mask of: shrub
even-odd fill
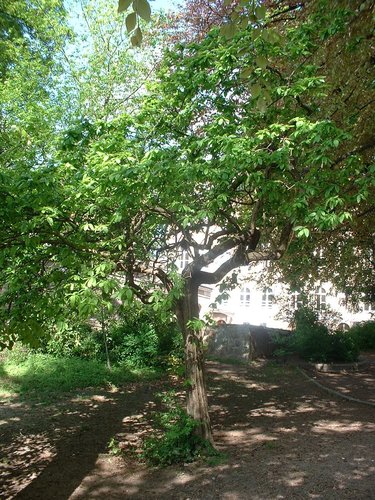
[[[132,366],[141,367],[160,365],[166,364],[166,361],[171,355],[179,357],[182,353],[182,337],[175,324],[171,321],[161,318],[152,310],[144,306],[135,306],[126,312],[125,316],[109,329],[108,340],[111,360],[115,362],[124,362]]]
[[[194,461],[203,456],[215,456],[218,454],[209,442],[198,436],[195,432],[198,422],[188,415],[184,409],[177,402],[174,393],[170,393],[162,398],[167,407],[167,411],[156,415],[156,420],[160,430],[156,433],[144,440],[142,457],[151,465],[164,466],[180,463],[186,463]]]
[[[54,332],[42,351],[46,353],[61,357],[78,357],[84,359],[98,359],[100,353],[103,348],[102,344],[102,340],[97,333],[88,324],[78,324],[61,331]]]
[[[135,304],[123,313],[123,317],[115,321],[107,328],[106,337],[110,361],[114,363],[126,364],[133,368],[159,367],[168,365],[168,361],[172,355],[173,359],[182,358],[182,338],[174,322],[159,317],[151,308]],[[106,361],[106,350],[102,331],[91,327],[86,324],[73,324],[63,330],[53,331],[43,347],[37,351],[61,357],[77,357],[85,359]]]
[[[313,362],[348,362],[355,361],[358,357],[359,352],[358,345],[354,336],[349,332],[340,332],[330,333],[327,327],[319,322],[318,317],[316,312],[308,308],[301,308],[295,312],[295,330],[293,335],[289,338],[283,339],[276,350],[276,356],[278,353],[285,354],[297,353],[302,359]]]
[[[327,327],[319,323],[316,312],[308,308],[301,308],[295,312],[295,332],[292,338],[292,345],[297,353],[304,359],[310,361],[328,361],[327,356],[330,345],[329,333]]]
[[[273,356],[280,358],[284,358],[289,356],[295,354],[295,348],[293,344],[293,335],[285,335],[277,334],[273,336],[272,341],[275,347],[273,351]]]
[[[112,330],[110,338],[112,347],[110,350],[110,357],[117,362],[124,362],[135,367],[152,366],[156,364],[158,353],[158,337],[152,325],[142,325],[136,330],[127,331],[126,325],[121,324],[117,329]]]
[[[348,333],[354,338],[359,348],[363,350],[370,349],[375,349],[375,321],[371,321],[358,325],[356,325],[350,329]]]
[[[336,332],[329,335],[330,343],[329,348],[327,354],[327,360],[334,362],[352,362],[358,360],[359,351],[359,347],[354,336],[349,332]]]

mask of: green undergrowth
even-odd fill
[[[175,464],[189,463],[201,460],[214,464],[219,462],[223,457],[212,445],[212,444],[198,435],[197,430],[199,423],[187,414],[185,410],[181,406],[178,399],[172,390],[166,394],[160,395],[165,408],[163,412],[154,414],[155,423],[157,430],[146,438],[143,443],[143,447],[142,458],[146,461],[148,465],[163,467]]]
[[[101,362],[93,360],[87,360],[76,358],[57,357],[45,354],[15,351],[7,354],[0,362],[0,399],[18,397],[28,400],[48,401],[57,398],[67,392],[91,387],[110,386],[117,386],[136,381],[149,380],[161,378],[164,373],[154,368],[131,368],[124,364],[116,365],[110,370]]]

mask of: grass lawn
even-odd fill
[[[149,368],[135,369],[125,365],[115,366],[110,371],[105,364],[98,361],[85,360],[77,358],[70,358],[56,357],[46,354],[15,351],[6,354],[0,362],[0,399],[7,399],[17,397],[24,399],[37,399],[41,401],[47,401],[58,398],[60,394],[89,387],[95,387],[112,385],[116,386],[136,381],[156,379],[162,377],[162,371]]]

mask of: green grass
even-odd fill
[[[86,388],[112,385],[116,386],[136,381],[156,379],[161,377],[161,372],[154,369],[132,369],[124,365],[114,367],[111,371],[102,363],[98,361],[90,361],[77,358],[59,358],[51,355],[22,352],[14,352],[6,355],[0,362],[0,399],[10,398],[19,396],[23,399],[46,401],[56,399],[64,393]]]

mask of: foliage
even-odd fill
[[[69,305],[88,317],[102,304],[108,308],[115,297],[130,292],[148,302],[167,290],[170,305],[176,305],[175,280],[172,275],[176,258],[181,250],[188,247],[194,262],[183,274],[197,283],[217,283],[236,267],[260,260],[278,260],[284,255],[292,239],[303,242],[312,231],[329,233],[350,218],[358,198],[368,199],[371,182],[371,168],[354,148],[348,131],[339,127],[321,107],[329,90],[322,75],[317,77],[315,66],[302,64],[305,57],[317,58],[320,51],[322,37],[344,36],[353,16],[365,15],[350,11],[346,16],[340,9],[317,23],[323,2],[317,1],[307,17],[285,27],[285,44],[273,38],[258,40],[251,25],[229,40],[215,30],[199,44],[178,48],[167,55],[159,73],[159,82],[151,87],[151,95],[144,99],[143,112],[137,117],[123,116],[108,123],[91,124],[86,122],[66,133],[58,155],[35,171],[18,172],[3,182],[8,196],[6,209],[1,213],[2,241],[2,281],[9,286],[2,300],[11,310],[13,321],[31,317],[36,323],[43,323],[43,315],[52,314],[60,320]],[[224,255],[232,255],[214,274],[202,270]],[[127,282],[123,290],[113,276],[116,272],[125,275]],[[251,63],[260,55],[269,61],[265,68]],[[267,89],[269,99],[259,98],[258,88]],[[135,275],[154,276],[135,283]],[[21,331],[12,325],[10,339]],[[203,233],[207,236],[204,245],[196,236]],[[334,17],[339,28],[330,34]],[[344,159],[341,154],[343,147],[348,148]]]
[[[142,31],[140,25],[140,18],[147,22],[149,22],[151,18],[151,8],[148,0],[118,0],[118,13],[125,11],[132,5],[132,12],[128,14],[125,20],[128,33],[132,35],[130,40],[133,46],[138,47],[141,45],[143,37]]]
[[[11,345],[18,338],[28,342],[39,335],[50,317],[61,322],[71,309],[83,319],[106,309],[110,313],[116,300],[128,305],[135,296],[158,311],[165,306],[174,309],[186,342],[188,379],[202,366],[199,339],[188,323],[199,316],[198,286],[216,284],[237,268],[261,261],[278,261],[292,248],[302,262],[304,245],[314,235],[334,235],[338,227],[348,227],[347,238],[351,233],[350,222],[360,214],[371,213],[374,174],[373,65],[367,42],[372,32],[372,9],[367,2],[314,0],[273,16],[257,4],[255,19],[228,29],[211,31],[199,44],[179,45],[166,54],[158,72],[158,79],[150,85],[139,112],[93,123],[83,119],[75,128],[65,132],[58,151],[47,133],[49,153],[23,156],[24,142],[6,169],[1,170],[1,191],[6,202],[0,206],[0,284],[6,284],[0,298],[1,346]],[[174,263],[183,250],[189,253],[190,260],[179,277]],[[204,388],[195,383],[191,391],[202,391],[198,401],[204,401]]]
[[[290,335],[284,335],[278,334],[273,336],[273,343],[275,347],[272,353],[276,358],[283,359],[287,358],[295,354],[295,348],[292,339]]]
[[[163,396],[163,401],[167,408],[165,412],[156,415],[156,419],[161,431],[145,439],[143,445],[143,456],[150,465],[165,466],[180,463],[186,463],[194,461],[204,456],[212,456],[217,454],[210,443],[204,440],[195,432],[198,422],[188,415],[185,410],[181,407],[174,393],[170,393]]]
[[[138,305],[136,303],[131,307],[127,308],[122,315],[122,319],[119,320],[116,325],[110,327],[109,336],[109,348],[112,361],[117,362],[124,362],[132,366],[141,367],[163,365],[170,355],[181,356],[181,335],[174,322],[167,318],[164,319],[149,307]]]
[[[0,135],[1,147],[0,186],[2,182],[1,175],[11,175],[10,171],[16,168],[23,169],[44,160],[51,149],[56,124],[61,118],[61,108],[55,105],[55,89],[62,72],[60,57],[64,44],[71,34],[67,24],[67,16],[62,0],[40,0],[37,4],[23,0],[12,2],[0,0],[0,47],[1,51],[0,70]],[[13,180],[17,183],[17,174]]]
[[[359,351],[360,349],[358,345],[357,340],[350,332],[345,332],[339,331],[330,335],[330,344],[327,356],[328,361],[339,362],[352,362],[358,360]]]
[[[371,349],[375,349],[375,321],[370,321],[357,325],[353,326],[349,331],[351,335],[355,340],[361,350]]]
[[[327,327],[329,331],[334,331],[342,320],[342,314],[326,303],[323,306],[317,299],[316,293],[320,291],[316,280],[310,288],[309,283],[305,283],[305,286],[297,291],[290,287],[286,286],[283,294],[277,297],[277,304],[279,308],[277,318],[287,322],[292,330],[295,326],[295,317],[296,309],[302,307],[307,308],[315,313],[321,323]],[[270,276],[268,273],[261,276],[255,274],[255,272],[251,275],[258,283],[264,286],[270,286],[275,281],[280,281],[282,276],[278,275]]]
[[[112,370],[108,370],[104,364],[98,361],[75,358],[57,357],[47,354],[35,353],[23,350],[21,352],[17,350],[7,353],[1,364],[2,371],[1,378],[1,393],[7,395],[17,394],[26,399],[47,400],[57,398],[65,392],[92,387],[102,386],[110,384],[118,385],[139,380],[147,380],[160,377],[160,373],[152,369],[132,369],[124,365],[115,366]]]
[[[57,357],[77,357],[85,359],[99,359],[99,354],[102,349],[102,343],[89,325],[85,324],[79,324],[67,328],[63,330],[58,330],[52,333],[51,336],[44,347],[39,348],[44,352]]]
[[[181,335],[175,323],[170,319],[164,317],[147,307],[136,302],[119,312],[121,317],[110,317],[105,332],[109,358],[111,363],[118,364],[123,364],[133,368],[160,367],[176,368],[181,362],[183,356],[182,351],[182,340]],[[103,336],[103,331],[98,323],[94,328],[87,323],[72,318],[70,322],[65,322],[61,328],[54,328],[50,335],[37,349],[42,352],[61,357],[74,357],[102,361],[106,360],[106,348]]]
[[[311,361],[328,361],[327,356],[330,346],[330,340],[328,328],[319,323],[316,313],[312,310],[307,308],[301,308],[295,312],[295,332],[293,340],[294,347],[297,353],[304,359]]]
[[[350,362],[358,359],[359,349],[354,336],[348,332],[338,332],[330,333],[327,327],[318,321],[318,317],[315,311],[308,308],[300,308],[295,313],[295,328],[293,336],[280,338],[276,340],[278,347],[274,354],[284,356],[296,353],[304,360],[315,362]]]
[[[123,452],[118,441],[113,437],[112,437],[109,442],[108,445],[108,450],[111,455],[116,456],[121,456]]]
[[[93,122],[100,120],[107,121],[124,113],[130,113],[137,108],[145,92],[145,84],[154,78],[154,72],[155,66],[160,58],[161,48],[163,44],[163,33],[154,33],[160,21],[157,17],[153,20],[144,41],[141,53],[129,47],[129,41],[123,16],[114,16],[115,0],[105,1],[86,0],[77,5],[72,4],[71,16],[76,18],[72,27],[75,32],[75,38],[65,53],[65,60],[64,65],[65,73],[61,88],[63,102],[69,95],[70,101],[67,111],[68,123],[75,124],[81,120],[87,120]],[[155,46],[159,46],[160,50],[155,50]]]

